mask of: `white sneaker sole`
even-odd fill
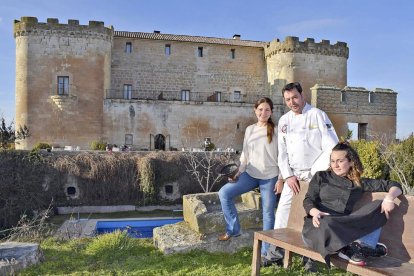
[[[349,263],[360,266],[364,266],[367,264],[365,263],[367,262],[363,261],[358,262],[354,261],[346,255],[341,252],[340,253],[339,251],[338,256],[341,258],[348,261]]]

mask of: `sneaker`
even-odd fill
[[[284,254],[284,249],[277,247],[276,247],[274,251],[269,250],[267,253],[267,258],[276,266],[283,266]]]
[[[349,263],[354,264],[360,266],[365,266],[366,264],[365,257],[363,253],[362,254],[362,249],[360,244],[356,242],[354,242],[347,246],[346,246],[339,251],[338,256],[343,259],[348,261]]]
[[[382,257],[387,255],[388,251],[388,250],[385,244],[381,243],[377,243],[376,248],[374,249],[369,247],[363,246],[362,249],[363,254],[368,257]]]
[[[303,262],[305,271],[309,273],[314,273],[318,272],[318,268],[315,261],[309,258],[303,256],[302,261]]]
[[[267,257],[262,255],[261,258],[261,262],[260,266],[263,267],[268,267],[272,265],[273,264],[272,260],[268,259]]]

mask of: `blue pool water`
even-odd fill
[[[183,221],[183,218],[175,218],[171,219],[170,218],[166,219],[154,219],[132,220],[106,221],[98,221],[96,225],[96,230],[95,228],[97,234],[109,233],[118,230],[122,231],[127,230],[130,236],[137,238],[148,238],[153,237],[153,229],[156,227],[162,226],[167,224],[171,224]]]

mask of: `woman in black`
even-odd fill
[[[356,265],[365,266],[365,256],[384,256],[387,252],[386,246],[378,242],[382,226],[386,223],[390,213],[394,208],[394,199],[402,193],[401,184],[392,181],[361,178],[363,167],[356,151],[347,143],[339,143],[333,149],[331,155],[330,168],[326,171],[317,172],[310,182],[308,191],[305,197],[303,204],[307,214],[302,232],[305,243],[324,257],[327,264],[330,265],[329,256],[338,252],[338,256]],[[352,212],[354,205],[361,197],[364,191],[371,192],[388,192],[384,200],[377,200],[365,205],[357,211]]]

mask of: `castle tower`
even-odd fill
[[[113,36],[113,27],[104,27],[104,22],[89,21],[89,25],[79,25],[79,20],[69,20],[67,24],[60,24],[57,19],[48,18],[46,23],[40,23],[36,17],[22,17],[20,21],[14,20],[14,34],[16,45],[16,127],[27,125],[32,136],[15,146],[20,149],[31,149],[37,142],[46,142],[56,146],[61,146],[69,145],[87,148],[92,139],[99,140],[102,136],[103,101],[106,89],[110,89],[111,51]]]
[[[281,90],[286,83],[295,82],[300,82],[303,88],[305,98],[310,104],[311,100],[311,93],[310,88],[317,84],[326,84],[335,85],[338,87],[345,87],[347,84],[347,61],[349,54],[349,50],[346,43],[342,42],[338,42],[332,46],[328,40],[323,40],[319,43],[315,43],[314,39],[309,38],[302,42],[296,37],[286,37],[285,41],[281,42],[277,39],[270,42],[264,50],[267,67],[268,82],[270,83],[272,93],[279,97],[280,101],[284,101],[281,95]]]

